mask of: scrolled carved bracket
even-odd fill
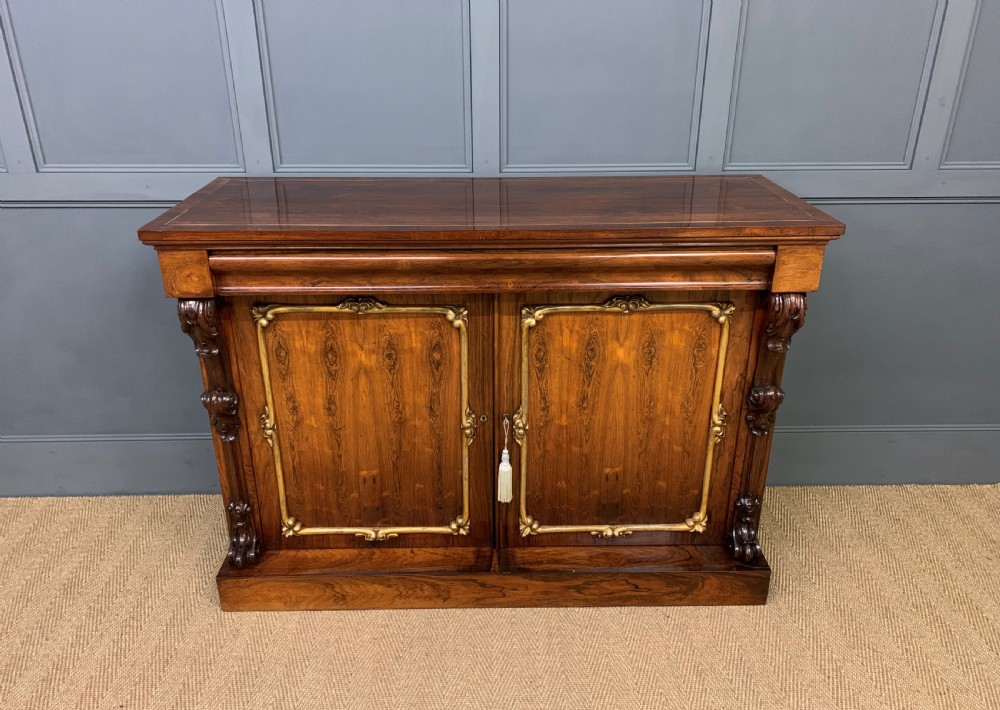
[[[761,555],[761,548],[758,539],[758,525],[761,502],[758,498],[744,493],[736,502],[734,507],[733,526],[727,544],[727,549],[733,558],[747,563],[752,562]]]
[[[179,299],[177,308],[182,331],[190,336],[195,346],[196,353],[202,361],[206,389],[201,396],[201,402],[208,412],[212,427],[222,443],[221,449],[220,474],[227,497],[232,496],[227,507],[230,541],[227,558],[234,567],[240,568],[257,563],[263,553],[261,544],[252,524],[250,497],[241,474],[241,459],[236,440],[240,424],[238,415],[239,399],[235,391],[225,351],[225,344],[219,317],[219,302],[212,298]]]
[[[218,356],[220,351],[219,340],[220,334],[216,308],[216,303],[214,299],[178,299],[178,314],[182,330],[189,335],[194,342],[197,355],[202,358]]]
[[[771,293],[769,304],[769,317],[766,328],[767,347],[769,351],[785,353],[789,348],[792,336],[804,325],[807,308],[807,302],[805,293]]]
[[[785,392],[779,387],[774,385],[754,386],[748,394],[746,420],[750,427],[751,434],[758,437],[766,436],[775,420],[776,411],[783,401]]]
[[[262,550],[260,542],[254,530],[250,517],[251,506],[248,502],[241,500],[235,500],[230,502],[227,508],[230,521],[231,538],[227,556],[229,561],[234,567],[239,568],[255,564],[260,560]]]
[[[239,427],[238,408],[239,398],[234,392],[218,388],[204,392],[201,396],[201,401],[209,414],[211,423],[221,440],[227,442],[235,441]]]

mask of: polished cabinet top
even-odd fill
[[[475,249],[515,246],[520,248],[597,245],[652,247],[663,245],[732,243],[783,244],[824,242],[843,234],[844,225],[761,176],[454,178],[218,178],[138,231],[143,242],[159,246],[214,248],[306,247],[327,248],[404,248],[439,247]]]

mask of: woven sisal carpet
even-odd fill
[[[1000,708],[1000,486],[943,487],[770,488],[765,505],[765,551],[775,571],[769,605],[755,608],[639,608],[226,614],[218,610],[213,578],[224,548],[221,506],[212,496],[0,500],[0,709],[9,710],[92,708],[295,708],[449,708],[583,709],[588,708]]]

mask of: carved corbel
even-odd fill
[[[229,518],[231,535],[230,544],[227,555],[229,561],[235,568],[241,568],[258,562],[261,554],[261,546],[253,528],[250,515],[252,506],[247,502],[242,500],[235,500],[230,502],[227,508]]]
[[[789,349],[792,336],[804,325],[807,308],[807,302],[805,293],[771,293],[769,304],[769,317],[766,328],[767,350],[784,353]]]
[[[779,387],[774,385],[754,386],[748,394],[746,420],[749,424],[751,433],[755,436],[762,437],[767,435],[775,420],[776,411],[784,399],[784,391]]]
[[[730,555],[735,559],[748,563],[757,559],[761,554],[761,548],[758,539],[758,532],[759,516],[761,503],[759,499],[753,496],[744,494],[736,502],[734,507],[733,524],[727,546]]]
[[[230,563],[238,568],[257,563],[262,553],[262,545],[254,530],[248,493],[241,475],[240,455],[236,443],[239,426],[239,399],[234,389],[225,353],[216,300],[212,298],[178,299],[178,314],[182,331],[192,338],[197,356],[202,359],[206,390],[201,396],[201,402],[208,412],[213,429],[221,442],[222,462],[220,471],[227,494],[235,496],[227,506],[230,542],[227,556]]]
[[[220,351],[219,340],[220,334],[216,310],[216,304],[214,299],[178,299],[178,314],[182,331],[188,334],[194,342],[196,353],[200,358],[218,357]]]
[[[211,424],[223,442],[234,442],[239,428],[238,407],[238,397],[234,392],[218,388],[204,392],[201,396],[201,402],[209,413]]]

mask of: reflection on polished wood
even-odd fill
[[[426,246],[472,248],[608,245],[653,247],[660,244],[703,243],[751,244],[758,243],[823,243],[843,232],[843,225],[760,176],[686,176],[676,177],[503,178],[433,179],[421,178],[220,178],[140,230],[142,241],[155,245],[192,245],[217,248],[245,248],[250,245],[355,247]]]

